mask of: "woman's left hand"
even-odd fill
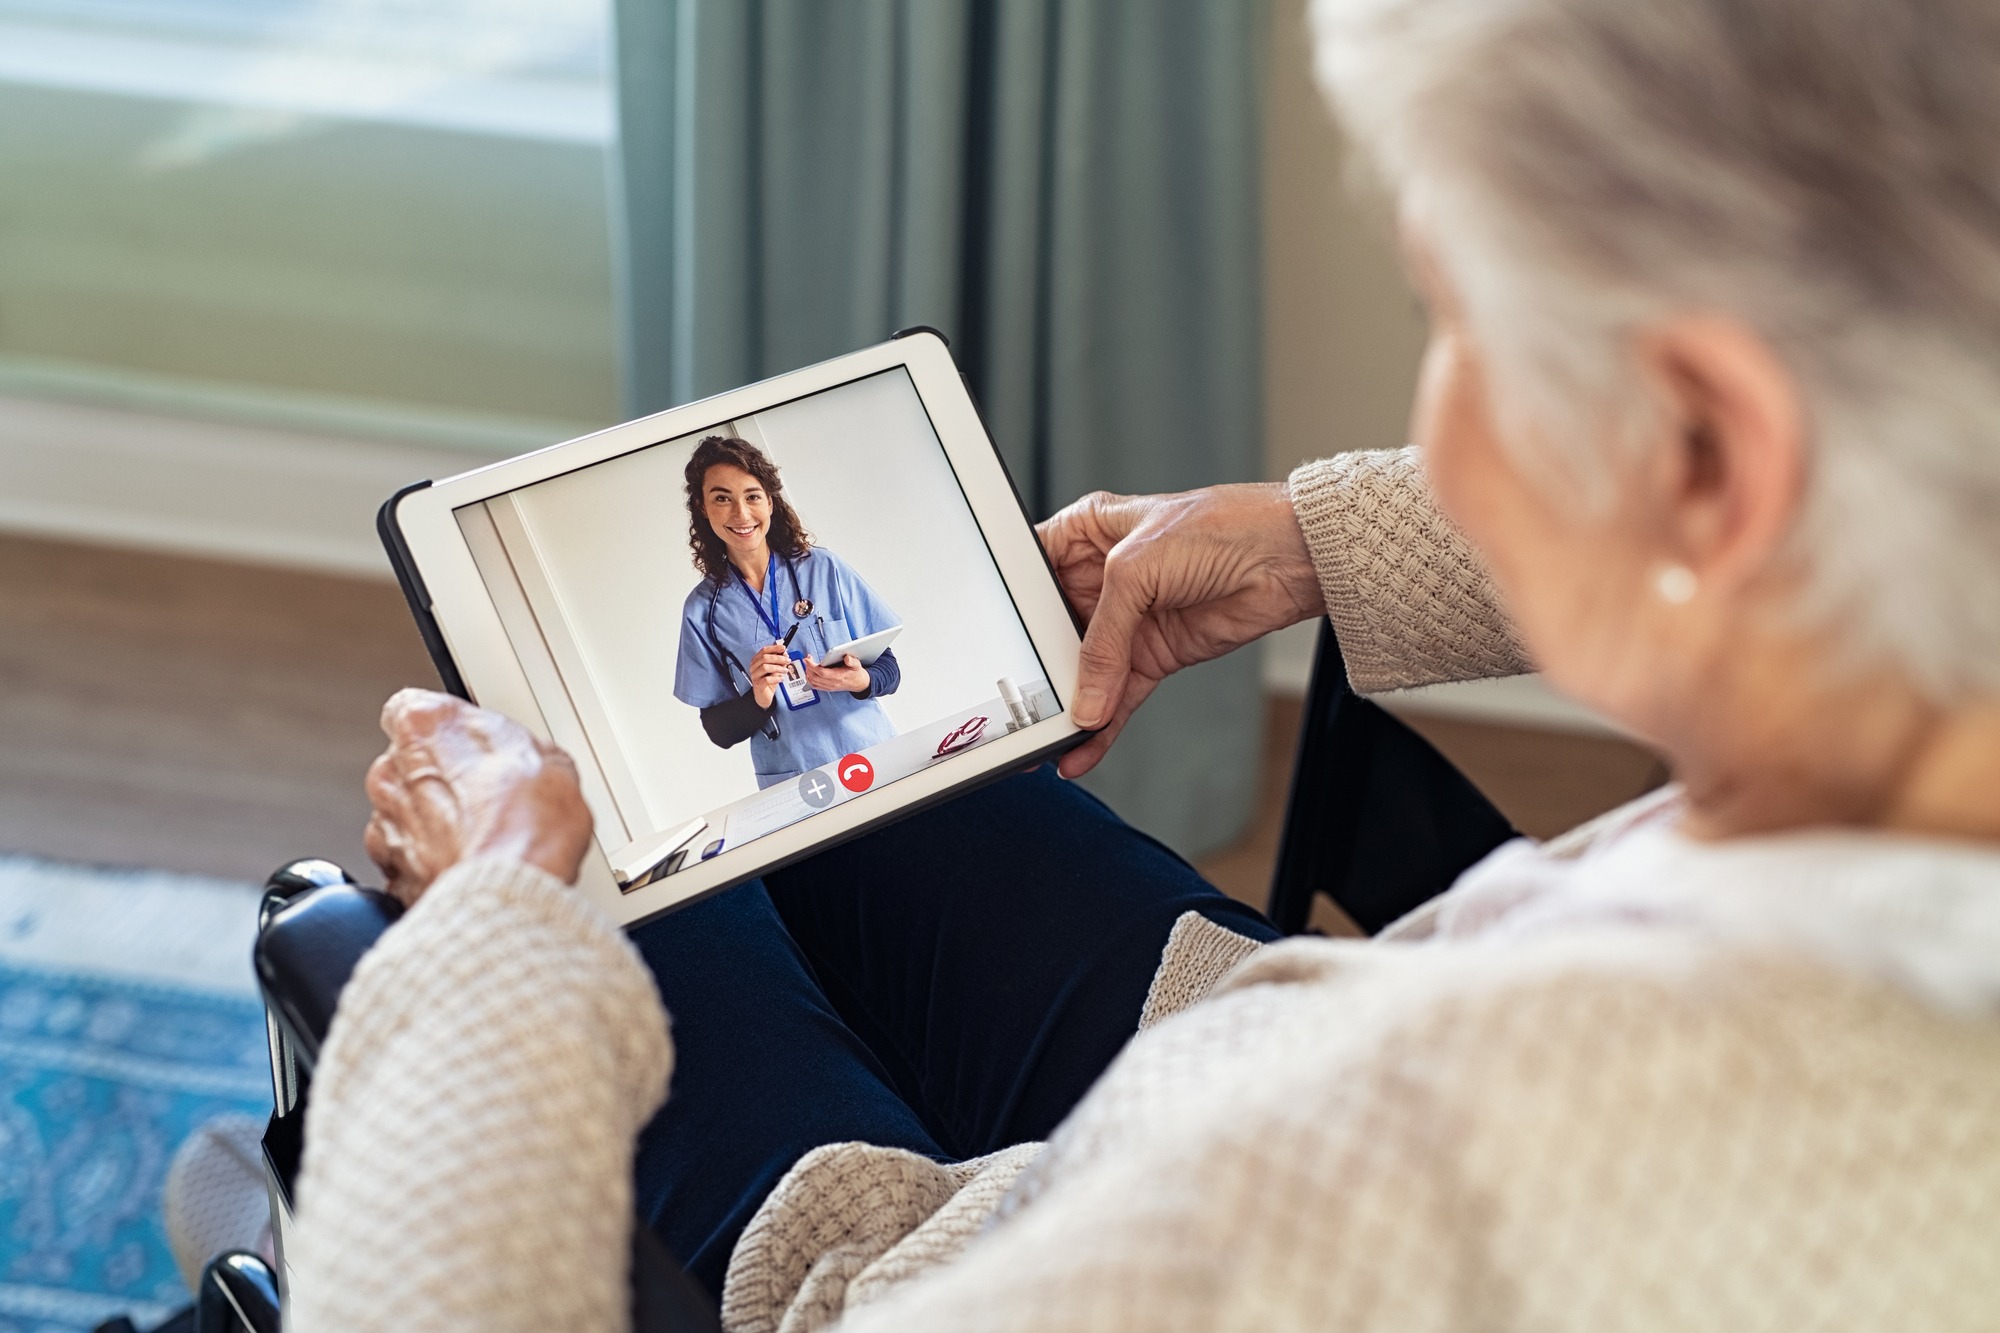
[[[364,836],[369,854],[385,874],[387,891],[411,907],[436,877],[454,864],[480,856],[502,856],[541,868],[565,883],[574,883],[592,832],[592,819],[581,795],[577,771],[570,757],[498,714],[435,692],[405,689],[386,702],[381,724],[391,744],[367,772],[366,789],[374,811]]]
[[[821,665],[810,655],[805,658],[805,675],[807,683],[816,690],[832,692],[841,691],[860,694],[870,690],[871,681],[867,670],[853,654],[844,654],[842,665],[834,666]]]

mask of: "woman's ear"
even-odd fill
[[[1654,328],[1642,339],[1640,355],[1663,411],[1649,490],[1658,515],[1662,565],[1684,567],[1703,588],[1720,590],[1744,585],[1766,569],[1796,516],[1807,468],[1806,416],[1794,377],[1767,342],[1747,326],[1725,316],[1688,316]]]

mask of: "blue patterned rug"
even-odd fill
[[[188,1299],[169,1252],[162,1222],[161,1187],[173,1151],[198,1124],[225,1110],[267,1116],[271,1097],[261,1009],[251,979],[248,954],[258,896],[247,886],[162,873],[103,871],[0,856],[0,1333],[72,1333],[124,1312],[147,1328]]]

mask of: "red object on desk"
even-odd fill
[[[943,758],[970,748],[979,743],[989,719],[982,715],[973,717],[945,736],[939,744],[932,758]]]

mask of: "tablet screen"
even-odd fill
[[[1042,665],[908,372],[898,367],[458,508],[455,516],[551,734],[585,767],[604,851],[628,891],[1061,712]],[[859,641],[872,663],[825,660],[827,650]]]

